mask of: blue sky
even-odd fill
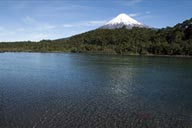
[[[111,19],[121,13],[125,13],[129,15],[135,19],[147,25],[159,28],[169,26],[173,26],[176,24],[192,17],[192,0],[72,0],[9,0],[0,0],[0,41],[14,41],[33,40],[37,41],[43,39],[54,39],[67,37],[90,30],[94,29],[102,25],[107,21]]]

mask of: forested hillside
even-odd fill
[[[95,53],[118,54],[144,54],[167,55],[192,55],[192,19],[183,22],[173,27],[169,27],[161,29],[138,28],[134,28],[129,30],[124,28],[110,30],[108,29],[99,29],[91,31],[65,39],[56,40],[50,41],[52,40],[43,40],[39,42],[20,42],[4,43],[0,43],[0,51],[2,52],[11,51],[15,51],[19,52],[23,51],[32,52],[88,52]]]

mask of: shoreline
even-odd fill
[[[0,51],[0,55],[2,53],[64,53],[79,54],[88,54],[92,55],[90,54],[95,55],[114,55],[129,56],[134,56],[149,57],[168,57],[183,58],[192,58],[192,56],[186,55],[163,55],[147,54],[143,55],[137,54],[125,54],[109,53],[105,53],[99,52],[101,53],[97,52],[99,53],[91,52],[79,52],[73,53],[75,52],[70,52],[54,51],[45,52],[37,51],[8,51],[4,52]]]

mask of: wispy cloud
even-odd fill
[[[36,34],[35,34],[32,36],[33,40],[37,40],[48,39],[49,37],[49,35],[44,33],[38,33]]]
[[[54,29],[58,27],[56,25],[46,24],[42,27],[45,29]]]
[[[77,27],[92,27],[90,26],[95,27],[101,25],[102,25],[107,22],[104,20],[94,20],[92,21],[88,21],[77,23],[64,24],[61,26],[66,28]]]
[[[87,23],[94,25],[100,25],[106,22],[106,20],[93,20],[95,21],[90,21]]]
[[[136,19],[142,20],[151,19],[155,17],[151,15],[144,15],[139,17]]]
[[[32,25],[38,25],[40,23],[38,21],[33,18],[29,16],[25,16],[27,17],[23,18],[23,20],[22,20],[25,24]]]
[[[36,19],[36,18],[29,16],[27,16],[21,19],[24,25],[21,27],[20,27],[13,29],[6,29],[6,31],[1,27],[2,32],[0,32],[0,36],[3,41],[3,39],[5,40],[12,41],[17,40],[19,41],[20,39],[25,40],[29,40],[38,41],[44,39],[48,39],[57,38],[57,36],[53,36],[57,34],[61,31],[61,29],[65,28],[69,30],[68,34],[64,34],[64,35],[60,37],[69,36],[79,33],[77,32],[83,32],[88,30],[88,28],[94,28],[98,27],[102,25],[107,21],[103,20],[99,20],[81,21],[72,23],[60,24],[53,24],[39,20]],[[11,37],[15,37],[14,40],[11,40],[10,36]],[[55,33],[52,32],[54,31]]]
[[[26,40],[31,40],[38,41],[44,39],[49,39],[52,32],[54,30],[57,28],[57,25],[51,24],[47,22],[40,21],[32,17],[28,16],[27,16],[23,18],[22,19],[22,23],[24,24],[20,25],[23,27],[8,28],[0,27],[0,41],[7,40],[7,41]],[[10,38],[13,37],[14,37],[14,39]]]
[[[117,1],[115,2],[125,6],[132,6],[139,3],[143,2],[143,0],[125,0],[127,1],[123,0],[125,1]]]
[[[4,28],[0,26],[0,32],[4,30]]]
[[[23,28],[17,28],[16,31],[19,32],[23,32],[27,29]]]
[[[132,5],[137,4],[143,2],[143,0],[128,0],[127,4]]]
[[[146,11],[145,14],[151,14],[151,12],[150,11]]]
[[[140,15],[140,13],[132,13],[128,14],[130,17],[136,17]]]
[[[92,7],[83,4],[84,2],[75,1],[65,0],[16,0],[18,1],[13,3],[14,0],[11,0],[11,2],[9,2],[9,8],[10,8],[14,11],[18,12],[19,13],[28,12],[34,16],[34,15],[40,17],[60,17],[61,15],[64,17],[68,16],[69,17],[74,14],[79,14],[82,12],[80,11],[91,9]],[[6,0],[8,1],[10,0]],[[29,10],[31,11],[28,11]]]
[[[99,25],[103,25],[104,23],[106,23],[106,20],[93,20],[93,21],[89,21],[86,23],[84,25],[86,26],[99,26]],[[83,24],[82,25],[83,25]]]
[[[78,33],[83,32],[88,30],[88,28],[94,28],[98,27],[102,25],[107,21],[103,20],[99,20],[81,21],[72,23],[60,24],[53,24],[39,20],[36,19],[36,18],[29,16],[25,16],[27,17],[22,18],[23,25],[20,25],[23,27],[11,28],[12,29],[6,28],[6,30],[3,26],[1,27],[0,28],[0,33],[1,41],[5,40],[10,41],[30,40],[37,41],[44,39],[48,39],[59,38],[59,35],[61,35],[60,37],[70,36]],[[65,28],[70,31],[67,32],[63,32],[65,33],[61,34],[60,33],[63,28]],[[14,37],[14,39],[13,39],[9,37]],[[54,34],[53,32],[54,30]]]
[[[54,25],[46,22],[42,22],[37,20],[36,19],[29,16],[26,16],[25,19],[24,17],[22,21],[27,25],[30,27],[34,28],[32,29],[43,30],[49,30],[57,28],[57,25]]]
[[[9,31],[4,31],[0,32],[0,37],[3,36],[10,36],[15,34],[15,32]]]
[[[150,19],[156,17],[150,13],[152,12],[150,11],[146,11],[141,14],[143,15],[139,15],[137,18],[137,19],[142,20]]]
[[[75,27],[75,25],[73,24],[64,24],[60,27],[68,28]]]

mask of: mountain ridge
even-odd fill
[[[146,28],[149,26],[143,24],[132,18],[126,14],[124,13],[122,13],[120,14],[111,20],[106,23],[102,26],[101,25],[100,29],[116,29],[124,27],[127,29],[132,29],[133,27]]]

